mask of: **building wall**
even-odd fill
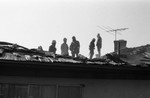
[[[150,94],[150,80],[121,80],[97,79],[71,79],[57,78],[46,78],[24,77],[2,77],[1,75],[0,79],[0,83],[5,83],[12,84],[10,83],[17,84],[30,84],[47,85],[52,85],[69,86],[82,86],[82,98],[149,98]],[[55,97],[57,97],[56,95]]]

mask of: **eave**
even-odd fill
[[[114,66],[109,64],[99,65],[101,64],[87,64],[81,63],[83,64],[73,63],[67,63],[57,62],[53,63],[45,62],[24,61],[3,60],[0,60],[0,75],[3,76],[12,76],[31,77],[36,77],[55,78],[66,78],[87,79],[126,79],[145,80],[149,80],[150,78],[150,68],[148,67],[129,66],[123,65],[118,66]]]

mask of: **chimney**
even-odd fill
[[[114,52],[118,54],[120,54],[120,50],[126,48],[127,41],[125,40],[115,40],[114,43]]]

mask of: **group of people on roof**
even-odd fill
[[[63,39],[63,43],[61,45],[61,55],[65,56],[69,56],[69,51],[70,49],[73,58],[76,57],[80,56],[79,55],[80,49],[80,43],[77,39],[76,41],[76,37],[74,36],[73,35],[72,40],[70,47],[68,46],[67,42],[67,38],[65,38]],[[102,41],[102,39],[99,33],[97,36],[97,43],[96,44],[98,53],[98,57],[102,56],[101,55]],[[92,59],[94,54],[95,44],[95,40],[96,40],[94,37],[90,43],[89,47],[90,53],[90,57],[88,58]],[[51,52],[55,54],[56,54],[56,49],[57,51],[56,46],[56,40],[53,40],[51,45],[49,47],[49,52]]]

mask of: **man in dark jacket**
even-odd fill
[[[99,33],[97,36],[97,42],[96,46],[97,46],[98,55],[100,58],[101,54],[102,43],[102,39]]]
[[[75,36],[72,37],[72,42],[70,46],[71,53],[73,58],[75,57],[75,54],[77,58],[78,57],[80,46],[80,45],[79,41],[77,41]]]
[[[49,52],[51,52],[55,54],[57,49],[56,49],[55,45],[56,47],[56,41],[54,40],[53,39],[52,44],[49,48]]]
[[[94,37],[90,43],[89,47],[90,53],[90,58],[91,60],[94,54],[95,44],[95,39]]]
[[[65,42],[61,44],[61,55],[65,56],[69,56],[68,48],[67,39],[68,38],[64,38],[63,41]]]

